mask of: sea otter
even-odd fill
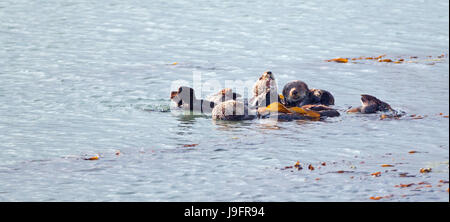
[[[267,92],[269,90],[277,92],[277,86],[276,81],[272,72],[271,71],[267,71],[262,74],[262,75],[257,81],[254,85],[253,90],[253,97],[256,97]]]
[[[298,80],[288,82],[283,89],[282,94],[284,98],[284,103],[286,106],[293,107],[300,107],[304,105],[313,104],[314,100],[311,95],[312,94],[309,89],[307,85],[307,84],[302,81]]]
[[[177,107],[187,110],[199,112],[204,113],[211,113],[213,109],[216,105],[217,104],[211,101],[201,99],[197,99],[195,95],[194,89],[186,86],[182,86],[180,87],[179,87],[178,91],[172,91],[170,96],[172,101],[177,105]]]
[[[310,90],[312,101],[315,104],[320,104],[328,106],[330,105],[334,105],[335,100],[334,99],[333,95],[329,92],[325,90],[319,89],[310,89]]]
[[[332,94],[328,91],[320,89],[309,89],[307,84],[304,82],[299,80],[295,80],[287,83],[283,88],[284,104],[288,106],[295,106],[300,107],[306,105],[314,105],[312,104],[320,105],[324,105],[328,106],[330,105],[334,105],[334,98]]]
[[[196,98],[195,94],[194,89],[185,86],[181,86],[177,91],[171,91],[171,100],[177,104],[177,107],[187,110],[198,112],[205,114],[212,114],[213,120],[235,120],[233,121],[252,119],[256,117],[256,113],[255,110],[250,110],[244,103],[240,101],[236,101],[237,97],[240,97],[240,95],[232,92],[231,89],[224,89],[217,93],[208,97],[210,99],[215,101],[199,99]]]
[[[246,105],[243,102],[239,101],[232,100],[228,100],[228,101],[223,102],[214,107],[212,111],[212,116],[213,120],[226,120],[231,121],[250,120],[256,118],[256,110],[252,110]]]
[[[379,111],[383,112],[390,111],[394,112],[396,111],[392,109],[390,105],[380,100],[373,96],[365,94],[361,94],[361,100],[362,106],[347,110],[348,113],[353,113],[357,112],[365,114],[375,113]]]
[[[274,102],[281,102],[281,98],[280,100],[277,90],[277,84],[274,76],[272,72],[270,71],[265,71],[261,76],[256,82],[253,87],[253,97],[250,99],[249,104],[250,108],[265,107],[269,105]]]

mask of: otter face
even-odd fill
[[[266,87],[269,88],[273,88],[272,84],[276,84],[275,81],[274,75],[273,75],[271,71],[267,71],[261,76],[260,80],[266,80]]]
[[[263,75],[258,79],[261,80],[275,80],[275,79],[271,71],[267,71],[263,73]]]
[[[178,107],[182,106],[184,104],[189,104],[193,102],[194,99],[195,101],[195,96],[194,89],[184,86],[180,86],[182,87],[179,87],[178,91],[172,91],[170,96],[172,101],[176,103]]]
[[[178,93],[179,95],[178,91],[172,91],[171,94],[170,99],[177,104],[177,107],[179,107],[183,105],[183,103],[180,97],[178,97]]]
[[[313,95],[317,97],[321,98],[322,94],[322,91],[320,90],[313,90]]]
[[[362,94],[361,97],[361,101],[362,105],[366,105],[379,104],[381,103],[381,101],[375,97],[370,95],[364,94]]]
[[[381,107],[379,108],[390,109],[390,105],[380,100],[373,96],[365,94],[362,94],[361,97],[361,103],[366,106],[369,105],[377,105]]]
[[[283,97],[284,95],[286,101],[290,103],[295,103],[300,102],[309,97],[309,90],[307,84],[301,81],[297,80],[296,81],[292,81],[286,84],[283,90]]]
[[[270,90],[274,92],[278,91],[277,90],[277,84],[275,80],[274,76],[271,71],[265,71],[255,84],[253,88],[253,97],[258,97],[258,96],[268,92]]]
[[[393,111],[393,110],[390,105],[380,100],[373,96],[365,94],[361,95],[361,102],[363,106],[361,112],[366,113],[371,113],[379,111]]]
[[[334,99],[333,95],[329,92],[325,90],[319,89],[310,89],[311,94],[311,98],[312,102],[319,104],[326,105],[334,105]]]
[[[298,88],[292,88],[289,92],[289,99],[292,101],[299,101],[303,100],[306,96],[307,95],[306,91],[303,90]]]

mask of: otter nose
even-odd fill
[[[298,95],[298,91],[295,90],[291,93],[294,95]]]

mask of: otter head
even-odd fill
[[[275,78],[271,71],[267,71],[263,73],[263,74],[260,78],[260,80],[267,80],[266,82],[266,86],[267,88],[271,88],[271,83],[275,81]]]
[[[275,80],[274,76],[271,71],[266,71],[266,73],[265,71],[259,79],[260,80]]]
[[[313,95],[319,97],[319,98],[322,97],[323,91],[322,90],[312,89],[313,93]]]
[[[298,80],[296,80],[288,83],[287,83],[283,89],[283,95],[285,98],[286,102],[291,103],[297,103],[302,102],[302,101],[310,96],[310,92],[306,83],[303,82]]]
[[[361,102],[363,106],[372,105],[377,105],[388,108],[389,107],[390,109],[390,107],[387,103],[383,102],[377,98],[373,96],[365,94],[362,94],[361,97]]]
[[[329,92],[325,90],[319,89],[311,89],[310,92],[311,92],[311,96],[312,102],[324,105],[334,105],[335,102],[334,99],[333,95]]]
[[[361,101],[362,105],[366,106],[367,105],[379,104],[381,101],[375,97],[370,95],[364,94],[362,94],[361,97]]]
[[[256,97],[267,92],[268,92],[269,89],[275,92],[277,91],[277,84],[275,80],[275,78],[272,72],[271,71],[268,71],[264,72],[255,84],[253,88],[253,97]]]
[[[371,110],[371,107],[375,107],[373,108],[375,112],[378,111],[393,111],[393,110],[390,105],[380,100],[373,96],[365,94],[362,94],[361,97],[361,102],[363,106],[363,108],[367,107],[368,110]]]
[[[321,99],[323,94],[322,90],[315,89],[311,89],[310,91],[312,95],[314,101],[312,102],[316,103],[320,103],[321,101]]]
[[[194,89],[189,87],[183,86],[182,86],[178,88],[178,91],[172,91],[170,96],[172,101],[176,103],[178,107],[182,106],[184,104],[189,104],[193,102],[196,98],[195,96]]]

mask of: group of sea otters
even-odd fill
[[[263,73],[254,85],[252,98],[249,100],[241,98],[242,96],[234,92],[229,88],[224,89],[217,93],[209,96],[205,99],[198,99],[195,95],[194,89],[186,86],[180,86],[177,91],[171,91],[171,100],[175,103],[177,107],[194,112],[198,112],[212,115],[213,120],[228,120],[232,121],[247,120],[258,118],[270,118],[274,117],[283,120],[318,119],[340,116],[339,112],[331,107],[335,102],[333,95],[328,91],[320,89],[309,89],[305,82],[298,80],[290,81],[283,87],[282,94],[278,94],[277,85],[273,73],[269,71]],[[363,94],[361,97],[362,106],[345,111],[351,113],[361,113],[365,114],[390,111],[395,112],[389,105],[373,96]]]

